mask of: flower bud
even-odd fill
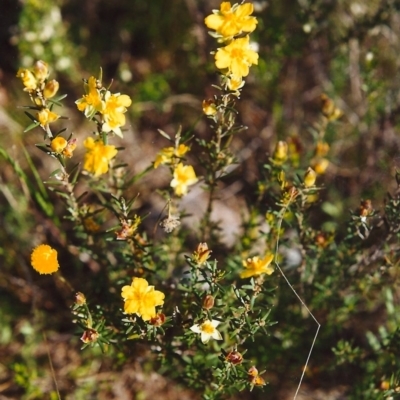
[[[306,188],[309,188],[315,185],[315,183],[317,176],[316,172],[310,167],[309,167],[306,172],[305,174],[303,183]]]
[[[279,184],[282,189],[285,188],[286,184],[286,175],[284,171],[282,169],[278,174],[277,179]]]
[[[330,148],[328,143],[324,142],[318,142],[316,146],[315,153],[316,156],[319,157],[323,157],[327,155],[329,151]]]
[[[203,100],[202,104],[202,108],[205,115],[210,116],[212,116],[216,114],[217,112],[216,104],[215,104],[214,100],[210,100],[212,99],[208,100]]]
[[[75,304],[80,306],[85,304],[86,302],[86,298],[84,294],[80,292],[77,292],[75,295]]]
[[[279,141],[276,146],[273,157],[274,162],[278,164],[282,164],[285,160],[286,161],[288,153],[288,144],[284,141]]]
[[[227,354],[225,358],[226,360],[227,361],[234,365],[242,364],[243,358],[242,354],[237,351],[234,350]],[[257,373],[258,375],[258,370]]]
[[[59,82],[53,79],[53,80],[47,82],[43,91],[43,94],[46,99],[53,98],[58,91],[59,87]]]
[[[368,199],[366,200],[361,201],[359,212],[361,217],[365,217],[369,215],[373,212],[373,209],[371,200]]]
[[[65,147],[63,151],[63,155],[68,158],[71,158],[73,155],[73,151],[76,149],[77,145],[77,139],[75,138],[69,140],[66,147]]]
[[[247,373],[251,376],[254,377],[258,376],[258,371],[256,367],[254,366],[252,366],[248,371]]]
[[[315,240],[315,242],[317,246],[321,248],[325,248],[327,246],[328,242],[326,235],[322,232],[320,232],[316,235]]]
[[[205,296],[203,300],[203,304],[202,307],[207,310],[209,310],[214,307],[215,300],[213,296],[208,294],[208,295]]]
[[[329,161],[325,158],[321,158],[314,163],[314,168],[315,172],[319,175],[321,175],[325,173],[329,165]]]
[[[49,73],[48,64],[45,62],[41,60],[40,60],[36,62],[33,68],[33,72],[38,82],[41,83],[48,77]]]
[[[341,117],[343,113],[340,109],[336,107],[334,103],[327,95],[323,94],[321,96],[321,111],[324,116],[330,121],[333,121]]]
[[[166,317],[165,316],[163,313],[159,313],[154,317],[151,318],[149,322],[152,325],[157,327],[163,325],[165,322]]]
[[[85,344],[87,343],[91,343],[96,342],[100,335],[99,334],[95,329],[90,328],[86,330],[85,330],[81,338],[80,338]]]
[[[201,265],[205,263],[210,256],[211,250],[208,249],[208,247],[207,243],[199,243],[198,247],[197,248],[194,252],[191,259],[199,265]]]
[[[60,136],[58,136],[52,140],[50,146],[53,152],[57,153],[61,153],[66,147],[68,143],[66,139]]]
[[[390,382],[387,380],[383,381],[380,384],[380,389],[383,390],[389,390],[390,388]]]
[[[34,97],[33,100],[36,105],[41,108],[45,106],[45,103],[43,98],[39,97]]]

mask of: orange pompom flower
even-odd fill
[[[41,274],[51,274],[55,272],[59,269],[59,266],[57,258],[57,251],[48,245],[42,244],[34,249],[31,255],[31,264],[34,269]]]

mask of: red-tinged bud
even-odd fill
[[[81,338],[80,338],[85,344],[87,343],[91,343],[96,342],[100,335],[95,329],[88,328],[90,329],[85,330]]]
[[[163,313],[158,313],[156,316],[151,318],[149,322],[151,325],[156,326],[162,326],[165,322],[166,317],[165,316]]]
[[[243,358],[242,354],[237,351],[234,350],[227,354],[225,358],[226,360],[227,361],[234,365],[242,364]],[[257,372],[258,374],[258,371]]]
[[[212,295],[208,294],[208,296],[207,294],[203,300],[203,304],[202,307],[207,310],[211,310],[209,309],[213,308],[215,301],[214,297]]]

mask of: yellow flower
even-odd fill
[[[278,141],[273,156],[273,160],[275,164],[280,165],[286,161],[288,154],[288,146],[287,142],[283,141]]]
[[[57,251],[49,246],[42,244],[34,249],[31,255],[31,264],[34,269],[41,274],[51,274],[55,272],[59,269],[59,266],[57,258]]]
[[[167,147],[162,149],[158,154],[154,162],[154,168],[156,168],[160,165],[169,164],[172,162],[172,159],[175,155],[175,157],[180,158],[184,156],[190,149],[189,147],[183,144],[180,144],[176,150],[174,147]]]
[[[37,113],[38,120],[41,126],[43,126],[43,127],[55,121],[60,117],[55,113],[46,108],[44,108]]]
[[[234,40],[227,46],[218,49],[215,55],[216,66],[220,69],[228,69],[229,74],[231,74],[236,77],[236,79],[247,76],[249,72],[249,67],[253,64],[258,65],[258,54],[249,47],[249,36],[246,37]]]
[[[92,118],[96,113],[101,111],[103,107],[103,103],[101,97],[100,91],[97,87],[97,79],[93,76],[89,78],[88,83],[84,85],[87,94],[82,97],[75,102],[79,110],[84,112],[85,116],[88,118]]]
[[[208,247],[207,243],[199,243],[196,250],[193,252],[192,259],[195,262],[199,265],[201,265],[205,263],[208,259],[209,258],[212,251],[208,249]]]
[[[132,102],[129,96],[125,95],[115,94],[111,94],[108,90],[105,95],[105,103],[104,107],[101,112],[103,114],[104,122],[102,128],[104,132],[108,132],[112,131],[119,136],[122,137],[122,133],[120,127],[125,126],[126,119],[124,114]]]
[[[166,164],[170,163],[174,154],[174,148],[172,147],[168,147],[164,148],[158,153],[154,162],[154,168],[158,168],[159,165]]]
[[[264,274],[271,275],[274,270],[270,265],[270,264],[274,258],[274,254],[267,254],[262,260],[257,256],[242,261],[243,265],[245,269],[240,275],[241,279]]]
[[[227,85],[228,89],[232,91],[236,91],[242,88],[243,87],[245,82],[243,81],[242,77],[236,77],[233,75],[229,77],[229,78],[227,81]]]
[[[95,141],[91,136],[84,141],[84,145],[87,150],[84,159],[84,164],[83,168],[97,177],[108,172],[109,166],[109,161],[116,156],[118,152],[115,146],[109,145],[104,145],[102,141]]]
[[[329,121],[333,121],[339,119],[343,114],[342,110],[336,107],[334,102],[326,95],[322,93],[321,98],[321,109],[322,113]]]
[[[27,69],[19,69],[16,76],[21,79],[26,91],[36,90],[37,86],[37,81],[34,74],[29,70]]]
[[[217,112],[217,108],[214,100],[210,99],[208,100],[203,100],[202,104],[202,108],[205,115],[210,116],[212,116],[216,114]]]
[[[222,340],[222,337],[220,333],[216,328],[220,323],[220,321],[214,320],[206,320],[201,324],[197,324],[193,325],[190,329],[195,333],[197,333],[201,334],[201,340],[205,345],[212,338],[216,340]]]
[[[81,292],[77,292],[75,295],[75,304],[79,306],[86,304],[86,299],[85,295]]]
[[[165,296],[161,291],[154,290],[154,286],[149,286],[147,280],[142,278],[138,278],[134,277],[131,286],[124,286],[122,289],[121,295],[125,302],[124,307],[125,314],[136,314],[141,317],[145,322],[157,316],[155,307],[163,305]]]
[[[52,140],[50,146],[53,152],[57,153],[61,153],[66,147],[68,143],[66,139],[60,136],[58,136]]]
[[[171,182],[170,186],[174,188],[176,195],[181,196],[186,195],[188,190],[188,186],[195,184],[198,180],[195,174],[193,167],[189,165],[185,166],[180,162],[174,170],[173,180]]]
[[[257,23],[257,19],[249,15],[253,13],[253,4],[249,3],[239,5],[235,4],[232,8],[230,2],[222,2],[221,5],[220,10],[214,10],[212,15],[207,16],[205,19],[205,23],[207,27],[216,31],[217,33],[226,38],[234,36],[244,32],[250,33],[255,30]]]

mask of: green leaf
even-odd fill
[[[25,128],[23,132],[25,133],[39,126],[40,124],[39,122],[35,122],[31,124],[26,128]]]

